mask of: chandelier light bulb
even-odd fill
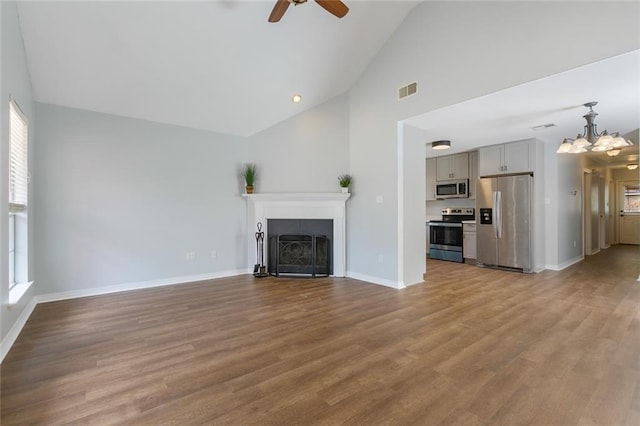
[[[585,147],[590,146],[593,144],[584,137],[581,136],[574,141],[574,146],[581,147]]]
[[[567,153],[571,150],[572,146],[571,139],[565,138],[562,143],[559,147],[556,153]]]

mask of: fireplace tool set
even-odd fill
[[[257,226],[257,232],[255,233],[256,243],[256,263],[254,266],[253,276],[260,278],[268,276],[264,262],[264,233],[262,230],[262,223],[258,221]]]

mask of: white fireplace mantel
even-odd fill
[[[333,255],[333,276],[344,277],[346,273],[346,201],[350,197],[350,193],[260,193],[258,194],[241,194],[247,201],[247,233],[249,268],[251,270],[255,262],[256,250],[255,234],[258,222],[262,223],[262,231],[268,236],[267,219],[329,219],[333,221],[332,251]],[[265,240],[265,264],[268,264],[267,255],[267,243]]]

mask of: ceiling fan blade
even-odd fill
[[[334,15],[339,18],[341,18],[345,16],[349,10],[349,9],[342,1],[338,0],[315,0],[320,6],[330,13]]]
[[[277,0],[277,1],[267,21],[273,23],[280,21],[283,16],[291,3],[287,0]]]

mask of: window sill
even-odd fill
[[[33,284],[33,280],[29,282],[21,283],[15,285],[9,292],[9,300],[8,305],[11,306],[16,305],[31,286]]]

